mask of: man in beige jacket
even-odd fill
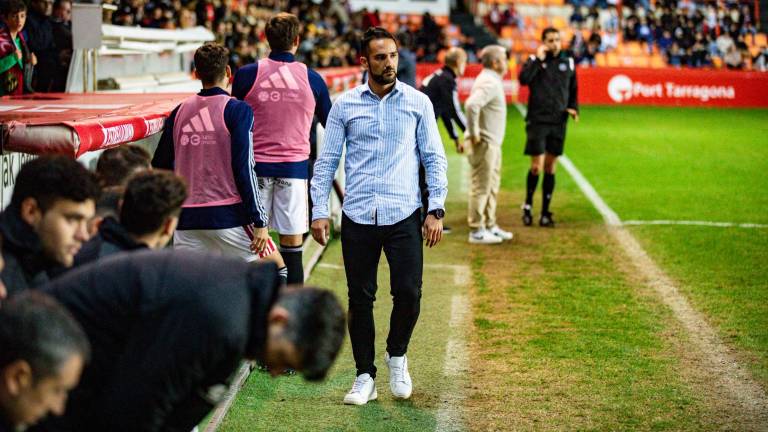
[[[471,183],[468,213],[468,222],[471,229],[469,236],[469,243],[482,244],[495,244],[512,239],[513,234],[503,230],[497,225],[496,216],[497,197],[500,185],[501,152],[506,123],[506,103],[502,80],[507,71],[507,58],[505,49],[497,44],[485,47],[481,54],[483,69],[475,81],[465,105],[466,116],[468,121],[467,134],[471,145],[468,157],[471,168]]]

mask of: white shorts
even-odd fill
[[[174,249],[203,251],[220,253],[224,255],[240,257],[248,262],[259,260],[273,253],[277,248],[273,241],[269,239],[265,248],[257,254],[250,250],[250,246],[253,236],[253,228],[250,226],[244,226],[235,228],[211,230],[179,230],[175,231],[173,245]]]
[[[309,231],[308,212],[308,203],[307,180],[303,179],[266,177],[258,177],[260,199],[269,219],[269,227],[283,235],[300,235]]]

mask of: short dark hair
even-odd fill
[[[2,8],[2,15],[7,16],[23,11],[27,11],[27,6],[24,0],[6,0]]]
[[[130,234],[139,235],[149,234],[157,231],[168,217],[179,215],[183,203],[187,196],[187,189],[184,179],[170,171],[162,170],[153,170],[139,173],[132,177],[127,186],[123,195],[123,203],[120,210],[120,222]]]
[[[129,144],[105,150],[100,156],[96,166],[96,173],[103,188],[118,186],[124,186],[130,176],[139,170],[151,168],[151,157],[148,151],[138,145]]]
[[[396,45],[398,44],[397,40],[390,32],[385,29],[381,27],[370,27],[364,32],[361,42],[361,52],[362,56],[368,58],[370,50],[370,42],[374,40],[381,39],[390,39],[394,41]]]
[[[277,305],[286,309],[290,315],[285,330],[287,338],[295,345],[301,358],[302,372],[305,378],[310,381],[318,381],[323,379],[332,365],[341,347],[346,330],[345,325],[345,314],[336,296],[328,290],[310,287],[294,289],[286,289],[277,300]]]
[[[65,362],[75,354],[80,354],[86,363],[90,356],[90,346],[87,336],[79,324],[66,309],[51,297],[39,291],[26,291],[12,297],[0,310],[0,370],[19,359],[28,362],[36,380],[56,375]]]
[[[50,155],[38,157],[24,164],[19,171],[11,200],[11,206],[20,206],[24,200],[31,197],[37,201],[37,205],[45,212],[59,199],[67,199],[77,202],[84,202],[90,199],[96,201],[100,193],[100,189],[94,174],[89,171],[80,163],[68,157],[59,155]]]
[[[95,215],[102,217],[113,217],[118,220],[119,215],[120,205],[125,189],[123,186],[112,186],[103,189],[99,198],[96,203]]]
[[[279,13],[268,21],[265,27],[265,34],[271,50],[275,52],[282,52],[291,50],[293,46],[294,41],[299,34],[300,28],[300,24],[299,20],[295,15],[287,13]]]
[[[543,29],[541,36],[541,40],[544,41],[549,33],[559,33],[559,30],[553,27],[547,27]]]
[[[229,50],[225,47],[219,44],[212,42],[207,42],[196,50],[194,57],[194,61],[195,71],[199,79],[205,84],[213,84],[224,78],[226,71],[226,67],[229,62]]]

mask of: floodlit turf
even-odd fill
[[[686,333],[654,293],[638,279],[626,257],[605,230],[602,219],[562,168],[559,172],[552,210],[559,224],[555,230],[521,227],[519,216],[528,161],[522,154],[524,135],[521,115],[510,105],[502,175],[500,224],[516,233],[514,242],[495,247],[466,245],[466,210],[462,162],[448,142],[450,200],[447,220],[454,229],[441,246],[425,255],[425,286],[422,313],[409,354],[416,391],[411,402],[395,402],[389,394],[385,365],[380,364],[390,307],[386,264],[380,266],[379,295],[376,305],[379,401],[364,407],[342,406],[341,401],[352,382],[354,372],[348,340],[326,383],[309,385],[299,377],[272,379],[263,374],[252,375],[223,424],[223,431],[278,430],[282,431],[435,430],[437,413],[447,391],[467,396],[458,413],[464,416],[465,430],[737,430],[747,428],[739,413],[722,406],[718,391],[693,363]],[[724,110],[584,107],[579,125],[570,124],[565,152],[623,220],[669,219],[768,224],[768,110]],[[667,226],[629,227],[659,266],[677,281],[681,290],[721,334],[762,385],[768,387],[768,229]],[[443,372],[452,296],[470,294],[473,314],[466,327],[470,360],[461,379],[447,379]],[[338,242],[332,244],[310,282],[333,289],[346,305],[346,288]],[[435,265],[470,265],[472,276],[470,287],[457,286],[452,272]],[[541,192],[539,188],[534,207],[538,216]]]
[[[628,108],[588,107],[583,110],[582,122],[570,128],[567,153],[609,205],[624,220],[648,220],[661,219],[768,224],[768,110],[727,110],[668,108]],[[644,226],[631,229],[660,266],[678,281],[683,293],[719,328],[724,339],[745,351],[745,359],[758,379],[768,388],[768,229],[668,226]]]

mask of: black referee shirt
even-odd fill
[[[566,51],[562,51],[556,56],[549,55],[544,61],[539,60],[535,55],[531,55],[522,68],[519,75],[519,81],[521,85],[527,85],[530,90],[526,120],[530,123],[561,124],[567,121],[568,116],[566,109],[571,108],[578,111],[576,70],[574,58]]]

